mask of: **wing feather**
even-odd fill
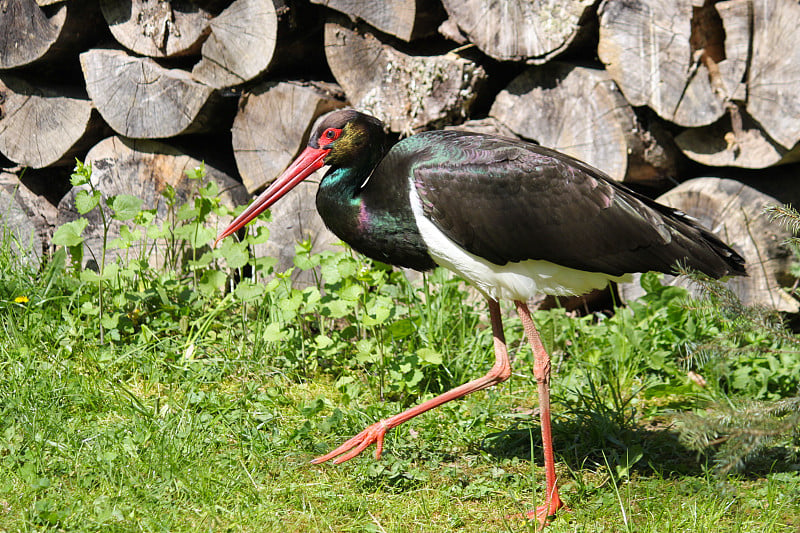
[[[446,235],[464,249],[498,265],[532,259],[540,259],[580,270],[618,275],[630,272],[658,271],[671,272],[679,261],[715,277],[733,273],[744,274],[743,259],[718,239],[680,212],[652,201],[624,187],[600,171],[572,158],[540,146],[505,138],[451,131],[436,131],[417,135],[397,144],[398,155],[413,151],[416,157],[406,159],[425,214]]]

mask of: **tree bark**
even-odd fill
[[[698,178],[686,182],[659,197],[657,201],[677,209],[699,220],[702,225],[710,229],[745,258],[748,276],[731,278],[725,284],[747,305],[761,305],[781,311],[794,313],[800,310],[799,303],[780,288],[792,284],[789,269],[794,256],[782,243],[791,235],[785,228],[769,221],[769,217],[762,212],[766,205],[781,203],[776,199],[734,180],[715,178]],[[637,276],[633,283],[619,285],[622,300],[634,299],[643,293]],[[664,282],[690,288],[686,279],[667,276]]]
[[[352,19],[360,19],[378,30],[408,42],[414,39],[427,36],[435,32],[437,27],[443,20],[443,12],[435,3],[425,0],[386,0],[379,2],[372,0],[310,0],[314,3],[322,5],[338,11],[347,15]]]
[[[640,123],[615,84],[604,71],[554,62],[547,65],[528,69],[512,81],[507,88],[499,93],[490,111],[490,115],[512,130],[517,135],[568,154],[606,172],[615,179],[633,182],[659,182],[676,174],[676,151],[666,133],[655,127],[648,130]]]
[[[136,138],[161,138],[213,130],[226,117],[221,111],[224,103],[214,89],[192,79],[188,72],[176,69],[165,69],[151,59],[130,56],[122,50],[106,49],[92,49],[80,55],[88,93],[101,115],[115,132],[125,136]]]
[[[662,2],[658,0],[633,0],[624,2],[604,0],[599,9],[600,25],[598,55],[632,106],[648,105],[661,117],[683,126],[693,127],[711,124],[724,114],[727,102],[734,98],[747,68],[748,52],[746,15],[749,0],[733,0],[716,4],[685,0]],[[723,26],[723,13],[728,24]]]
[[[542,64],[564,51],[578,36],[583,26],[588,22],[595,0],[565,0],[561,1],[545,0],[508,0],[501,2],[486,0],[443,0],[443,4],[449,16],[478,48],[490,57],[502,61],[526,61],[532,64]]]
[[[101,0],[100,5],[104,17],[115,39],[126,48],[138,54],[153,57],[173,57],[197,53],[209,31],[208,23],[212,15],[190,0]]]
[[[101,138],[106,129],[82,88],[65,88],[47,87],[41,84],[34,85],[20,78],[0,72],[0,151],[11,160],[21,165],[36,168],[73,163],[74,158]]]
[[[114,136],[103,140],[92,148],[86,156],[86,162],[92,165],[92,183],[106,198],[118,194],[130,194],[143,200],[142,209],[156,209],[154,224],[175,224],[174,213],[170,213],[162,194],[169,185],[175,189],[178,207],[187,201],[200,185],[199,181],[186,178],[186,172],[201,166],[203,162],[165,144],[156,141],[128,139]],[[63,224],[84,216],[90,221],[84,233],[84,262],[94,260],[99,265],[103,243],[103,227],[98,209],[81,216],[75,208],[75,196],[80,188],[74,187],[58,204],[58,225]],[[243,186],[225,173],[206,163],[207,178],[216,182],[219,188],[221,202],[231,208],[248,202],[249,198]],[[174,252],[166,242],[160,241],[155,244],[148,242],[154,249],[144,247],[145,243],[128,250],[116,249],[109,250],[106,260],[127,254],[131,257],[147,257],[154,266],[162,265],[165,257]],[[108,243],[119,236],[121,225],[130,223],[112,220],[108,238]],[[209,221],[221,230],[231,221],[232,217],[217,217],[211,212]]]
[[[258,86],[242,96],[232,130],[232,141],[237,167],[247,190],[252,193],[262,188],[277,177],[299,153],[307,141],[315,119],[321,115],[344,105],[341,93],[337,94],[335,86],[327,89],[321,84],[303,84],[295,82],[268,82]]]
[[[404,54],[381,42],[370,34],[361,34],[335,22],[328,22],[325,28],[325,49],[329,65],[336,80],[341,85],[353,106],[382,120],[393,131],[409,135],[414,132],[463,120],[476,95],[479,85],[486,79],[485,71],[474,62],[452,54],[437,56],[412,56]]]

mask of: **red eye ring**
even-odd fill
[[[334,141],[339,138],[342,132],[342,129],[336,128],[327,128],[322,134],[319,139],[318,144],[322,146],[326,145]]]

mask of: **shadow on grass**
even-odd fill
[[[641,458],[629,467],[630,472],[636,472],[642,475],[656,474],[665,478],[693,475],[704,475],[714,464],[713,455],[698,453],[680,443],[678,431],[670,425],[661,421],[645,425],[629,424],[621,426],[608,419],[598,420],[598,413],[593,413],[589,416],[579,416],[568,419],[556,419],[552,423],[556,461],[566,463],[571,470],[590,468],[594,469],[607,465],[625,465],[628,457],[641,455]],[[530,459],[533,445],[534,458],[539,465],[543,461],[540,425],[520,422],[503,431],[486,435],[476,446],[484,452],[498,458],[509,458]],[[761,478],[770,473],[794,471],[799,469],[798,459],[786,448],[776,447],[747,462],[744,468],[734,474],[747,479]]]

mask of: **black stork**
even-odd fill
[[[550,362],[525,302],[538,293],[575,296],[626,278],[630,273],[651,271],[672,272],[678,263],[717,278],[730,275],[747,275],[742,257],[687,215],[637,194],[587,164],[547,148],[514,139],[457,131],[433,131],[417,134],[390,145],[380,120],[353,110],[340,110],[326,117],[316,129],[304,151],[216,240],[224,238],[238,230],[318,169],[328,166],[317,193],[316,206],[324,222],[337,236],[364,255],[386,263],[426,271],[440,264],[472,283],[487,297],[494,339],[495,364],[487,374],[396,415],[377,422],[326,455],[313,459],[314,464],[334,459],[335,464],[350,460],[375,442],[375,459],[380,459],[385,431],[444,403],[504,381],[511,374],[498,301],[502,298],[513,300],[535,357],[534,373],[537,380],[546,477],[545,504],[526,515],[543,523],[563,505],[557,489],[551,432],[549,392]]]

